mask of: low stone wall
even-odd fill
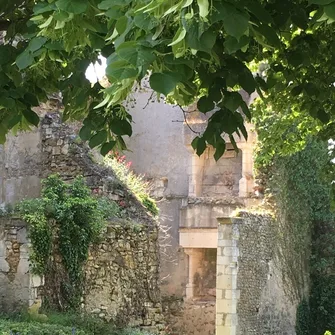
[[[159,263],[157,245],[158,229],[149,229],[141,225],[124,222],[120,224],[110,224],[102,242],[90,250],[90,254],[85,269],[85,288],[81,306],[87,313],[91,313],[107,321],[112,321],[120,326],[137,326],[144,327],[150,330],[160,330],[164,329],[158,279],[159,275]]]
[[[58,113],[48,113],[41,121],[41,125],[34,138],[34,153],[38,160],[34,161],[22,156],[26,163],[16,169],[24,179],[28,173],[34,176],[38,185],[44,177],[57,173],[65,180],[70,181],[79,175],[83,176],[94,194],[105,196],[119,204],[122,209],[122,216],[128,220],[127,222],[119,220],[109,226],[100,244],[90,249],[90,256],[85,268],[86,280],[82,302],[82,308],[87,312],[122,326],[140,326],[150,330],[161,331],[164,327],[161,311],[159,281],[159,259],[158,224],[131,192],[117,179],[112,170],[95,162],[92,152],[73,135],[73,127],[63,124]],[[44,281],[29,272],[29,242],[27,237],[29,233],[26,224],[9,218],[3,218],[0,225],[0,312],[31,306],[36,299],[45,294],[53,287],[51,276],[46,275]],[[10,154],[5,146],[4,152],[0,150],[0,159],[5,152],[6,163],[11,165],[16,159],[9,159]],[[25,133],[11,139],[8,143],[25,142]],[[15,202],[23,198],[16,191],[16,183],[11,186],[16,196],[11,198]],[[7,181],[11,175],[0,174],[0,182]],[[27,198],[39,196],[37,192],[24,194]],[[3,202],[8,202],[7,198],[1,198]],[[37,288],[44,284],[44,289]]]
[[[32,305],[37,298],[39,293],[38,290],[43,283],[40,277],[31,275],[29,271],[29,242],[27,236],[27,228],[25,223],[20,220],[8,218],[0,218],[0,311],[7,313],[15,312],[21,309]]]
[[[281,269],[276,260],[276,250],[274,222],[270,216],[242,212],[239,218],[221,220],[219,225],[218,242],[217,273],[217,296],[216,323],[217,335],[295,335],[295,314],[297,303],[289,299],[285,293],[288,289],[284,287],[282,280],[285,269]]]
[[[85,275],[84,292],[81,306],[83,311],[120,326],[137,326],[152,331],[162,331],[165,327],[160,300],[159,279],[159,255],[157,247],[158,229],[127,222],[123,222],[109,225],[101,243],[91,247],[89,257],[85,267]],[[30,306],[43,295],[43,279],[31,273],[29,267],[29,245],[27,224],[17,219],[1,218],[0,226],[0,312],[10,313],[24,309]]]

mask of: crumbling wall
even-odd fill
[[[110,224],[102,242],[91,250],[85,269],[86,276],[82,307],[86,312],[94,314],[108,321],[113,320],[117,325],[142,326],[160,330],[164,327],[163,322],[158,281],[159,269],[159,263],[157,246],[158,230],[154,229],[149,230],[143,226],[124,222],[120,224]]]
[[[219,226],[218,243],[217,274],[217,335],[230,335],[234,334],[241,335],[249,334],[276,335],[295,335],[295,320],[296,302],[289,299],[285,293],[287,290],[282,281],[285,271],[276,260],[276,232],[272,216],[241,212],[239,218],[222,220]]]
[[[86,281],[82,303],[82,309],[106,320],[111,320],[121,325],[135,325],[157,330],[164,328],[161,311],[159,281],[159,259],[158,224],[131,192],[117,179],[112,170],[96,163],[92,152],[73,135],[73,127],[62,124],[59,113],[51,112],[43,117],[39,130],[32,133],[34,148],[30,149],[31,141],[24,144],[26,133],[10,138],[0,156],[5,157],[7,164],[1,164],[1,172],[2,184],[7,184],[16,171],[28,185],[30,176],[34,177],[34,184],[38,185],[31,193],[29,189],[23,196],[34,197],[39,196],[40,180],[56,172],[65,180],[70,181],[79,175],[84,177],[88,185],[95,194],[103,195],[119,203],[122,207],[123,217],[127,217],[127,222],[121,221],[109,226],[101,244],[90,249],[90,256],[85,267]],[[46,293],[52,286],[52,279],[46,275],[43,282],[44,287],[37,290],[37,284],[42,285],[42,280],[29,272],[29,242],[27,238],[27,226],[21,223],[22,227],[14,225],[12,219],[4,218],[0,230],[0,293],[3,297],[3,310],[10,310],[11,306],[24,307],[31,305],[38,295]],[[8,190],[2,188],[5,201],[11,200],[15,202],[23,198],[19,196],[8,198]],[[12,187],[16,194],[21,195],[15,191],[21,189],[14,183]],[[19,147],[15,154],[7,151]],[[15,155],[18,155],[19,163],[15,163]],[[11,174],[2,172],[6,168]],[[28,157],[36,157],[35,161]]]
[[[43,283],[40,277],[29,274],[29,241],[27,235],[27,227],[25,223],[18,219],[6,218],[0,218],[0,312],[15,312],[32,304],[36,299],[38,295],[38,290]]]

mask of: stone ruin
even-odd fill
[[[41,179],[58,172],[63,179],[69,181],[79,175],[84,177],[88,185],[94,192],[108,197],[113,200],[127,202],[126,213],[127,220],[117,220],[110,222],[103,240],[98,246],[91,247],[88,260],[85,266],[85,283],[81,306],[82,310],[105,320],[124,326],[134,326],[161,332],[165,327],[162,313],[159,283],[159,251],[158,238],[159,228],[157,223],[131,193],[120,183],[111,170],[94,162],[86,147],[77,143],[71,128],[61,123],[59,113],[50,112],[43,117],[39,130],[9,137],[5,145],[0,148],[0,203],[13,204],[24,198],[39,197]],[[41,278],[30,273],[29,264],[29,225],[16,218],[2,217],[0,221],[0,309],[4,312],[9,312],[30,306],[43,297],[48,278]]]

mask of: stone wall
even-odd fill
[[[164,326],[160,301],[160,292],[158,283],[159,271],[159,256],[157,248],[158,229],[149,230],[142,225],[124,222],[120,224],[110,224],[102,242],[98,246],[91,248],[90,253],[85,269],[85,289],[82,301],[82,309],[107,321],[111,320],[119,326],[139,326],[154,330],[162,330]]]
[[[207,150],[205,154],[204,167],[202,186],[202,197],[219,197],[223,195],[228,196],[238,196],[239,192],[239,182],[242,177],[242,153],[241,151],[237,154],[233,148],[229,147],[229,143],[227,146],[227,150],[221,159],[217,163],[213,157],[215,150],[213,149]]]
[[[0,312],[15,312],[32,304],[38,296],[38,290],[43,283],[40,277],[29,274],[29,242],[27,236],[27,228],[25,223],[18,219],[0,218]]]
[[[3,159],[0,169],[1,185],[1,203],[14,203],[26,197],[35,197],[39,195],[41,179],[57,172],[65,181],[70,181],[79,175],[84,177],[88,185],[95,194],[103,195],[122,205],[123,217],[127,218],[127,223],[116,220],[114,224],[109,226],[106,235],[100,245],[90,251],[90,256],[85,269],[86,285],[81,307],[86,311],[107,320],[112,320],[121,325],[140,326],[150,329],[160,330],[164,327],[161,313],[159,279],[159,259],[158,224],[131,192],[117,179],[112,170],[97,163],[92,152],[73,135],[75,125],[65,125],[61,122],[59,114],[54,111],[47,113],[40,112],[45,115],[41,121],[41,127],[33,133],[24,133],[17,136],[10,136],[4,147],[1,147],[0,155]],[[0,307],[5,311],[10,311],[13,307],[30,306],[38,296],[52,287],[52,278],[44,277],[44,289],[37,290],[37,286],[42,284],[41,279],[29,273],[27,229],[25,224],[14,222],[8,218],[4,218],[0,230],[0,293],[3,297]]]
[[[286,290],[282,281],[285,269],[281,269],[276,260],[276,249],[274,223],[270,216],[242,212],[240,218],[221,220],[219,227],[218,240],[217,275],[217,295],[216,322],[217,335],[259,335],[295,335],[295,314],[297,303],[290,300],[285,294]]]

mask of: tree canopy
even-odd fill
[[[64,107],[63,120],[80,120],[84,123],[79,135],[84,140],[88,140],[91,147],[99,147],[103,155],[115,147],[125,148],[123,136],[132,134],[131,115],[127,112],[124,102],[144,78],[148,77],[151,88],[160,96],[164,96],[170,102],[185,106],[197,101],[198,109],[204,113],[215,111],[209,118],[206,130],[191,143],[199,155],[210,145],[216,147],[215,158],[219,159],[225,150],[224,134],[228,135],[235,146],[234,136],[248,136],[243,122],[252,118],[251,112],[239,93],[241,88],[250,94],[256,91],[263,99],[263,108],[270,108],[297,120],[297,126],[306,129],[311,127],[299,121],[310,116],[316,120],[316,128],[324,124],[323,129],[330,134],[335,131],[335,124],[331,121],[335,114],[334,101],[334,61],[335,39],[334,34],[335,0],[178,0],[0,0],[0,28],[3,40],[0,47],[0,142],[4,142],[9,130],[25,129],[38,125],[39,118],[32,108],[47,100],[50,93],[61,92]],[[106,74],[110,85],[105,89],[98,83],[93,85],[85,78],[85,71],[90,63],[98,61],[100,55],[107,58]]]

